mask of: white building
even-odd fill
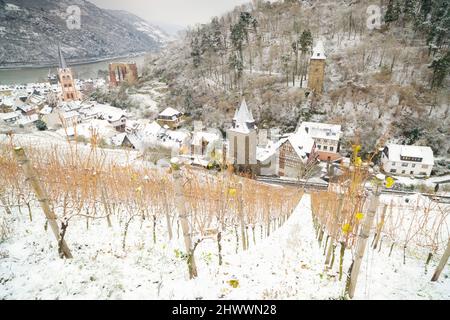
[[[13,124],[21,118],[21,112],[16,111],[14,112],[4,113],[0,113],[0,119],[6,123],[9,124]]]
[[[430,147],[418,146],[410,146],[393,144],[389,144],[384,149],[382,153],[381,160],[383,169],[386,173],[396,175],[423,176],[430,176],[434,165],[434,155],[432,150]]]
[[[166,126],[166,124],[169,128],[174,129],[179,128],[184,122],[183,117],[183,113],[173,108],[169,107],[164,110],[158,115],[157,122],[162,126]]]
[[[326,161],[330,157],[332,161],[334,161],[341,157],[339,156],[340,146],[340,140],[342,132],[340,125],[336,125],[323,123],[303,122],[298,130],[301,132],[305,132],[315,141],[317,150],[319,154],[319,160]]]

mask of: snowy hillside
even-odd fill
[[[150,236],[152,227],[150,223],[137,221],[130,226],[126,251],[122,247],[122,232],[120,228],[110,228],[103,222],[94,222],[87,230],[84,219],[75,220],[67,238],[76,252],[76,259],[62,260],[57,256],[49,231],[43,230],[44,220],[39,214],[33,224],[28,223],[26,216],[14,211],[11,227],[15,230],[12,238],[0,244],[0,299],[249,299],[342,299],[344,282],[337,279],[337,272],[324,269],[322,250],[315,239],[310,207],[310,196],[305,196],[285,225],[265,240],[257,239],[258,244],[246,252],[235,254],[230,245],[226,245],[226,258],[222,267],[218,267],[214,241],[210,240],[202,244],[197,255],[201,264],[200,275],[197,279],[188,281],[183,263],[176,255],[177,250],[183,250],[182,237],[178,237],[168,244],[162,236],[154,244]],[[361,285],[354,299],[425,299],[450,299],[449,269],[438,284],[429,282],[429,275],[424,273],[423,262],[412,257],[406,266],[402,264],[400,250],[388,258],[389,248],[385,248],[380,252],[371,249],[362,267]],[[229,284],[230,279],[238,281],[239,286],[235,288]],[[163,224],[158,224],[158,235],[164,228]],[[226,243],[232,240],[232,235],[227,235]]]
[[[364,151],[371,151],[381,136],[396,142],[431,146],[437,155],[445,157],[450,155],[449,90],[448,38],[445,34],[450,27],[440,15],[449,11],[447,1],[436,1],[425,18],[421,0],[397,1],[402,13],[394,21],[382,23],[379,29],[368,29],[367,22],[369,17],[367,10],[372,1],[329,1],[281,1],[269,3],[260,1],[238,7],[228,14],[212,19],[210,24],[196,26],[189,30],[183,40],[169,47],[149,66],[148,79],[158,78],[168,83],[170,91],[165,103],[187,111],[211,125],[222,127],[230,119],[243,93],[247,99],[261,128],[279,127],[288,132],[294,130],[301,121],[310,120],[342,124],[346,138],[343,142],[343,150],[350,150],[351,143],[360,140]],[[324,93],[317,97],[307,94],[309,62],[312,47],[320,40],[324,41],[326,58]],[[383,20],[388,8],[384,0],[381,7]],[[434,24],[439,33],[429,29]],[[438,70],[436,65],[448,66]]]
[[[144,33],[154,40],[163,45],[170,41],[174,41],[174,37],[171,36],[159,27],[156,26],[142,19],[137,16],[126,11],[114,10],[107,10],[110,14],[126,22],[131,23],[135,26],[136,30]]]

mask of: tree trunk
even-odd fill
[[[439,278],[449,259],[450,255],[450,238],[449,238],[446,250],[443,255],[437,268],[431,280],[432,281],[434,282],[438,281]]]
[[[379,191],[372,195],[369,209],[363,225],[358,237],[359,238],[356,251],[356,254],[351,274],[350,282],[349,287],[349,297],[353,299],[355,291],[357,280],[359,273],[360,268],[369,236],[372,225],[375,217],[378,206],[379,200]]]
[[[165,213],[167,228],[168,229],[169,241],[171,241],[173,237],[171,222],[169,212],[169,206],[166,192],[165,191],[163,196],[164,198]]]
[[[57,222],[57,217],[55,213],[51,210],[47,193],[42,187],[30,162],[26,156],[25,152],[22,147],[17,147],[14,149],[14,153],[19,164],[22,168],[27,179],[27,180],[34,191],[44,213],[55,237],[59,245],[61,256],[69,259],[73,257],[64,239],[61,239],[60,229]]]
[[[4,208],[4,209],[8,215],[10,215],[12,214],[7,201],[6,200],[4,195],[5,193],[3,188],[1,186],[0,189],[0,202]]]
[[[189,224],[188,217],[184,203],[184,196],[183,191],[182,178],[178,163],[174,162],[172,166],[174,180],[175,196],[178,213],[179,221],[181,225],[182,230],[185,244],[185,248],[188,256],[188,268],[190,280],[198,276],[192,244],[191,232]]]

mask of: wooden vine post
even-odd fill
[[[450,238],[449,238],[446,249],[435,272],[433,276],[431,281],[435,282],[439,280],[440,275],[445,267],[449,259],[450,255]]]
[[[243,186],[242,182],[239,182],[238,185],[238,193],[237,191],[238,197],[238,205],[237,203],[240,223],[241,234],[243,250],[246,251],[248,247],[248,244],[246,240],[245,231],[245,221],[244,217],[243,200]]]
[[[329,244],[327,252],[326,257],[325,265],[329,265],[331,260],[332,254],[336,245],[338,230],[336,229],[331,232],[330,239],[331,237]],[[333,213],[333,222],[332,226],[337,226],[343,210],[344,204],[344,199],[343,194],[340,193],[338,196],[338,211]]]
[[[357,281],[361,265],[371,230],[377,210],[379,202],[379,197],[381,193],[379,186],[376,186],[376,191],[371,197],[369,208],[360,232],[358,236],[358,242],[356,250],[356,254],[351,271],[349,287],[348,292],[350,298],[354,297]]]
[[[58,246],[60,253],[61,258],[72,258],[72,254],[60,232],[60,229],[57,222],[57,216],[51,208],[49,202],[48,196],[46,192],[41,185],[38,179],[35,171],[25,153],[24,149],[20,147],[15,147],[14,152],[15,156],[19,164],[22,168],[26,178],[30,185],[34,191],[42,209],[52,230],[55,237],[58,242]]]
[[[191,231],[190,229],[187,211],[185,205],[184,195],[183,190],[183,182],[179,160],[176,158],[171,158],[171,168],[173,175],[174,180],[175,202],[177,206],[178,211],[178,215],[183,234],[185,244],[185,248],[187,253],[187,261],[190,280],[198,276],[194,253],[194,249],[192,245]]]

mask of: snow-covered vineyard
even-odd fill
[[[152,166],[132,155],[86,147],[45,145],[20,143],[24,149],[12,149],[18,141],[3,139],[0,145],[1,202],[0,207],[0,299],[311,299],[348,299],[348,290],[361,247],[361,236],[368,230],[368,240],[360,262],[354,299],[450,299],[450,269],[446,265],[437,282],[430,281],[448,245],[450,206],[419,195],[411,196],[381,195],[374,209],[374,200],[363,192],[363,183],[346,184],[339,180],[327,191],[310,193],[297,188],[275,186],[241,178],[226,170],[215,173],[187,168],[175,162],[169,170]],[[45,204],[56,217],[56,242],[52,221],[44,216]],[[362,167],[354,175],[362,181],[367,178]],[[39,194],[34,187],[35,182],[42,186],[44,194]],[[25,150],[25,160],[20,150]]]

